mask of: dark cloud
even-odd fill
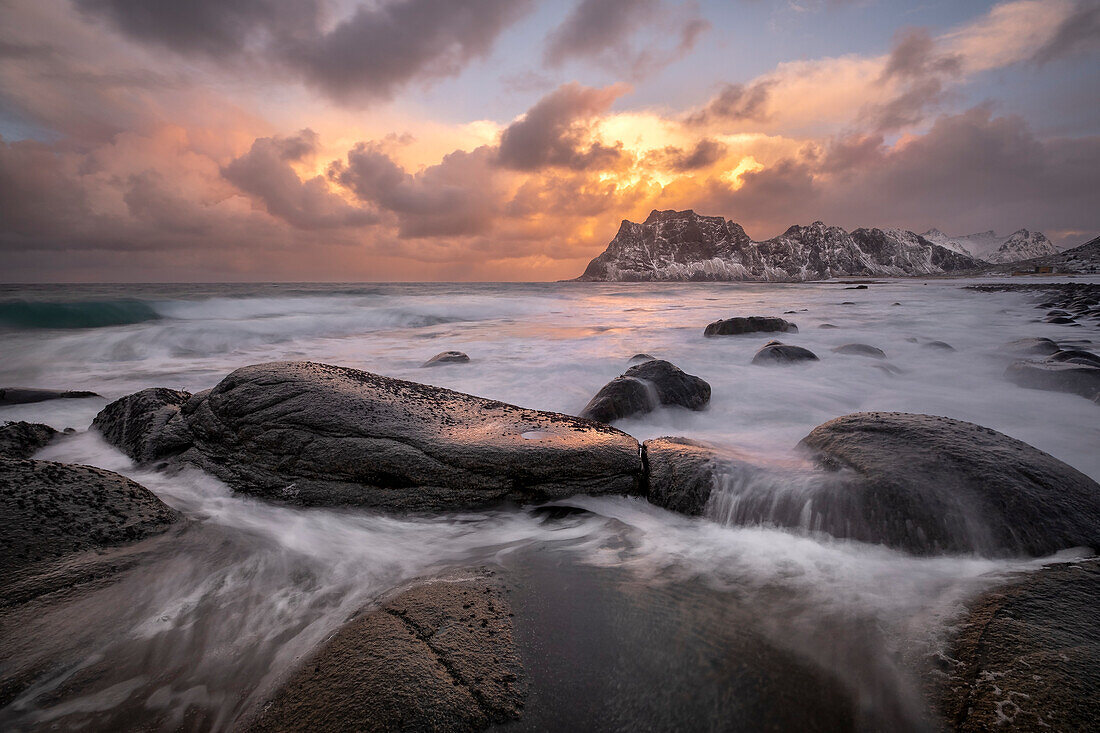
[[[752,121],[765,121],[768,116],[767,108],[771,89],[775,83],[768,81],[759,81],[747,86],[742,84],[725,84],[716,96],[711,99],[704,108],[690,115],[686,120],[687,124],[697,126],[729,122]]]
[[[222,169],[223,176],[240,189],[262,201],[269,213],[300,229],[319,229],[362,226],[378,221],[375,212],[351,206],[331,191],[324,177],[318,176],[302,181],[290,164],[301,160],[315,151],[317,143],[316,132],[306,129],[291,137],[270,137],[256,139],[248,152],[232,161]]]
[[[938,53],[933,39],[925,28],[908,28],[897,32],[886,66],[879,79],[879,83],[894,83],[900,86],[899,92],[886,102],[865,108],[860,116],[880,132],[892,131],[920,122],[934,108],[944,100],[946,84],[961,73],[962,59],[959,55]]]
[[[48,244],[55,243],[91,217],[84,190],[74,179],[62,156],[47,144],[29,140],[8,142],[0,138],[0,221],[4,222],[0,230],[0,240],[6,250],[22,241],[40,241]]]
[[[1100,3],[1095,0],[1079,0],[1073,10],[1062,22],[1054,34],[1033,56],[1033,60],[1041,65],[1061,57],[1081,52],[1096,51],[1100,46]]]
[[[414,175],[405,171],[378,144],[358,143],[347,155],[346,161],[337,161],[329,168],[329,178],[354,192],[357,198],[397,215],[400,237],[456,236],[483,233],[491,227],[497,204],[492,180],[494,151],[484,146],[471,152],[456,151],[444,157],[441,162]]]
[[[602,169],[612,167],[624,157],[621,145],[611,146],[589,141],[591,121],[608,110],[616,97],[623,92],[618,86],[596,89],[570,82],[540,99],[523,117],[506,128],[502,134],[498,159],[501,166],[515,170],[531,171],[548,167],[559,167],[581,170]]]
[[[530,9],[533,0],[391,0],[385,3],[358,6],[352,15],[325,30],[320,0],[75,0],[87,14],[104,17],[125,34],[140,41],[168,47],[179,53],[209,57],[223,62],[246,58],[262,61],[270,69],[285,69],[337,100],[355,102],[389,98],[402,86],[417,80],[457,75],[471,60],[487,55],[500,32]]]
[[[320,17],[320,3],[316,0],[155,0],[74,0],[76,6],[88,14],[104,17],[124,33],[136,39],[165,46],[179,52],[201,54],[219,58],[238,56],[258,44],[266,44],[277,38],[288,38],[315,33]]]
[[[654,157],[654,162],[677,172],[688,172],[708,167],[721,160],[727,149],[723,143],[710,139],[703,139],[696,143],[692,149],[688,150],[673,146],[666,147]]]
[[[700,15],[697,6],[692,3],[672,6],[659,0],[580,0],[559,26],[547,36],[543,62],[554,68],[575,59],[596,61],[623,77],[638,80],[681,58],[693,48],[701,34],[711,27]]]

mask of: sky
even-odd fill
[[[737,221],[758,241],[816,220],[844,227],[938,228],[950,234],[1038,229],[1063,248],[1087,241],[1100,232],[1100,0],[914,0],[190,0],[0,0],[0,282],[420,281],[538,281],[576,277],[626,220],[642,221],[651,209],[688,209]]]

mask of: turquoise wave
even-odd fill
[[[23,330],[46,329],[85,329],[132,324],[155,320],[162,317],[149,302],[137,300],[105,300],[81,302],[51,302],[18,300],[0,303],[0,326]]]

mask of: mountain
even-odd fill
[[[1029,271],[1039,267],[1051,267],[1055,273],[1100,274],[1100,236],[1076,247],[1059,252],[1029,259],[991,267],[991,271],[999,273],[1010,273],[1016,271]]]
[[[969,235],[952,237],[937,229],[931,229],[920,236],[933,243],[967,256],[997,264],[1016,262],[1043,256],[1057,254],[1059,250],[1040,232],[1032,232],[1026,229],[1021,229],[1006,237],[1000,237],[993,230]]]
[[[807,226],[793,226],[778,237],[758,242],[752,240],[739,225],[721,217],[701,216],[693,211],[653,211],[642,224],[624,220],[617,234],[602,254],[592,260],[578,281],[800,281],[852,275],[884,276],[925,275],[980,269],[985,263],[935,244],[914,233],[896,229],[857,229],[850,233],[819,221]]]

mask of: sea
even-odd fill
[[[40,451],[36,458],[100,466],[134,478],[187,516],[189,530],[149,568],[133,573],[26,632],[52,640],[34,684],[0,711],[2,728],[231,730],[249,718],[295,665],[354,613],[417,579],[461,568],[487,567],[516,582],[517,623],[538,621],[554,645],[529,639],[532,692],[523,718],[502,730],[742,730],[799,724],[803,729],[935,729],[925,691],[967,600],[1010,575],[1085,552],[1035,559],[993,559],[964,555],[923,557],[803,530],[732,524],[717,506],[704,517],[683,517],[629,497],[574,497],[566,513],[521,506],[399,517],[365,510],[282,507],[242,496],[194,468],[172,473],[135,465],[88,428],[108,401],[150,386],[202,391],[245,364],[299,359],[343,365],[533,408],[575,414],[639,352],[669,361],[711,383],[712,399],[705,411],[664,408],[614,424],[635,437],[681,436],[711,442],[766,464],[799,462],[796,445],[815,425],[858,411],[902,411],[946,416],[980,424],[1025,441],[1100,481],[1100,421],[1096,405],[1076,395],[1020,388],[1005,380],[1006,342],[1036,335],[1095,349],[1100,329],[1044,323],[1037,292],[976,292],[963,286],[992,280],[908,279],[794,284],[704,283],[0,285],[0,386],[92,390],[103,397],[0,407],[0,420],[26,420],[74,430]],[[703,328],[717,318],[776,314],[797,324],[799,332],[705,338]],[[838,686],[856,717],[798,691],[796,675],[755,676],[747,671],[787,667]],[[775,337],[815,352],[821,361],[773,369],[750,364],[755,351]],[[835,353],[835,346],[862,342],[884,350],[886,361]],[[470,362],[426,369],[424,361],[448,349],[466,352]],[[567,642],[573,634],[592,643],[583,654]]]

